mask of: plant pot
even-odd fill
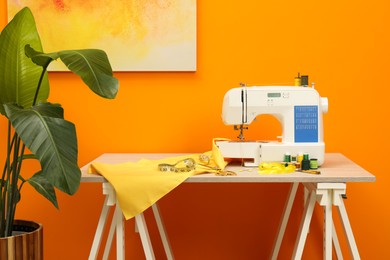
[[[43,260],[43,228],[41,224],[29,221],[19,220],[15,220],[14,223],[13,235],[5,238],[0,238],[0,260]]]

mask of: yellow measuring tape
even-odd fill
[[[202,153],[199,157],[200,161],[206,163],[204,164],[196,163],[196,161],[195,160],[191,158],[187,158],[179,161],[174,164],[168,164],[166,163],[158,164],[158,167],[159,171],[166,172],[174,172],[178,173],[189,172],[195,170],[197,166],[205,168],[205,172],[214,172],[216,175],[221,176],[232,176],[237,175],[235,172],[231,171],[223,170],[219,168],[216,166],[214,167],[207,165],[210,161],[209,157],[203,154]]]
[[[177,162],[174,164],[169,164],[163,163],[158,165],[158,167],[159,171],[166,172],[188,172],[194,170],[195,170],[196,164],[195,160],[191,158],[187,158]]]

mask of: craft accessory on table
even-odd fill
[[[191,158],[187,158],[177,162],[174,164],[168,164],[166,163],[158,164],[158,167],[159,171],[166,172],[188,172],[194,170],[195,170],[196,164],[195,160]]]
[[[235,172],[231,171],[223,170],[214,165],[214,167],[203,164],[197,163],[196,162],[193,158],[186,158],[179,161],[174,164],[170,164],[164,163],[158,164],[158,167],[159,171],[166,172],[173,172],[178,173],[189,172],[195,170],[197,166],[205,168],[210,170],[210,172],[215,172],[216,175],[221,176],[233,176],[237,175]],[[204,154],[199,155],[199,160],[203,162],[209,163],[210,161],[210,157]]]
[[[310,169],[318,169],[318,160],[315,158],[311,158],[310,161]]]
[[[301,172],[311,174],[320,174],[322,173],[318,170],[301,170]]]
[[[293,164],[283,163],[276,162],[272,162],[270,163],[261,163],[259,166],[259,173],[262,174],[282,174],[295,172],[296,168]]]
[[[285,153],[284,156],[284,160],[283,161],[288,163],[291,162],[291,157],[290,153]]]
[[[303,159],[301,163],[301,169],[304,170],[309,170],[310,168],[310,163],[309,156],[306,152],[303,156]]]
[[[298,153],[297,160],[297,162],[301,163],[304,158],[304,155],[302,153]]]
[[[200,162],[204,163],[209,164],[211,158],[209,158],[211,157],[205,154],[200,154],[199,157]]]
[[[302,160],[301,167],[302,170],[309,170],[310,168],[310,160],[304,160],[306,159]]]
[[[233,171],[225,170],[220,170],[216,172],[215,175],[220,176],[235,176],[238,174]]]

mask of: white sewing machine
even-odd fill
[[[216,143],[225,158],[236,158],[244,160],[244,166],[257,166],[262,162],[267,162],[284,161],[284,154],[297,155],[300,153],[308,153],[310,158],[316,158],[319,166],[324,162],[325,145],[323,139],[323,123],[322,114],[327,112],[328,108],[328,102],[327,98],[322,98],[314,88],[297,86],[283,86],[261,87],[256,86],[248,87],[244,86],[239,88],[233,88],[224,95],[222,115],[223,122],[227,125],[234,125],[235,130],[240,130],[239,140],[235,141],[219,141]],[[276,117],[280,121],[282,128],[282,135],[280,141],[245,141],[243,132],[256,117],[262,114],[270,114]]]

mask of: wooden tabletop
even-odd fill
[[[241,183],[252,182],[271,182],[278,183],[285,182],[289,183],[294,182],[313,182],[317,183],[334,182],[374,182],[376,177],[340,153],[326,153],[324,163],[319,169],[322,174],[312,174],[297,172],[286,174],[258,174],[258,167],[243,167],[239,165],[229,165],[226,169],[236,172],[238,176],[217,176],[211,172],[190,177],[184,182],[193,183],[232,183],[237,182]],[[184,154],[144,154],[122,153],[107,153],[100,156],[91,162],[81,168],[82,174],[81,182],[106,182],[102,176],[88,173],[88,168],[91,163],[96,162],[100,162],[110,164],[115,164],[133,161],[134,162],[143,159],[155,160],[160,159],[178,156]]]

